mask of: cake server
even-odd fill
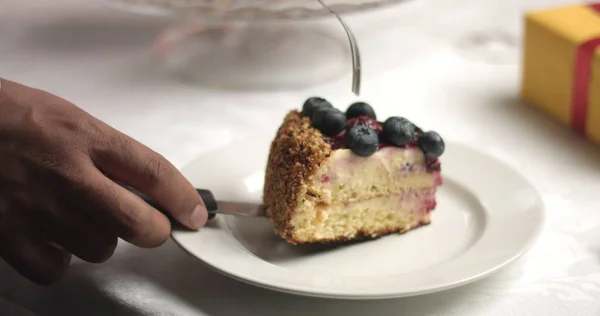
[[[196,190],[203,200],[209,215],[209,219],[213,218],[218,214],[225,214],[241,216],[262,217],[266,216],[264,204],[217,200],[210,190],[196,188]],[[161,212],[168,215],[168,212],[160,205],[149,196],[130,187],[124,186],[127,189],[141,198],[147,203]]]

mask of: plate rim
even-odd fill
[[[322,288],[304,289],[279,283],[273,284],[259,280],[238,270],[237,272],[224,269],[211,262],[201,255],[196,254],[187,247],[181,236],[189,234],[189,231],[172,231],[171,238],[177,245],[187,253],[205,264],[212,269],[222,274],[242,282],[275,291],[311,297],[360,300],[365,299],[385,299],[415,296],[438,292],[462,286],[485,278],[495,273],[514,262],[526,254],[537,242],[547,223],[546,208],[540,193],[527,177],[512,166],[484,152],[459,142],[446,141],[448,148],[461,148],[458,150],[486,159],[510,172],[509,177],[519,181],[523,187],[527,187],[535,199],[529,210],[537,215],[537,223],[515,253],[506,256],[498,262],[467,277],[457,278],[453,281],[447,282],[437,286],[431,286],[410,291],[393,291],[369,293],[343,293],[328,289]],[[225,226],[228,234],[242,247],[241,243],[233,236],[224,218],[220,217],[216,219],[219,226]],[[199,157],[182,168],[183,174],[197,160],[203,157]],[[469,187],[455,179],[451,180],[465,187]],[[479,197],[475,192],[467,191],[475,196]],[[191,234],[201,234],[201,232],[191,232]],[[333,276],[331,278],[345,278]],[[232,146],[232,143],[224,147]],[[422,270],[415,273],[423,273]],[[364,277],[372,279],[376,277]]]

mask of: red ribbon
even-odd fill
[[[586,41],[579,46],[575,60],[573,87],[572,108],[572,126],[578,133],[585,136],[586,134],[586,124],[590,85],[592,66],[595,50],[600,47],[600,36]],[[600,3],[588,5],[590,8],[600,13]]]

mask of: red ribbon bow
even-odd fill
[[[586,41],[578,47],[577,53],[575,61],[573,86],[572,109],[572,125],[575,130],[582,135],[586,135],[586,127],[587,111],[589,99],[589,94],[592,66],[595,50],[600,47],[600,36]],[[590,8],[600,13],[600,3],[588,5]]]

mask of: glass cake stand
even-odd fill
[[[351,60],[349,44],[342,28],[328,10],[315,0],[100,0],[104,3],[119,9],[142,14],[173,15],[178,23],[162,31],[155,39],[153,55],[171,74],[189,83],[197,83],[215,88],[242,90],[278,90],[301,89],[338,79],[344,76],[351,80]],[[406,0],[326,0],[327,5],[339,14],[358,13],[410,1]]]
[[[260,21],[271,20],[301,20],[326,17],[330,17],[331,13],[314,0],[102,0],[111,5],[121,9],[144,14],[195,15],[194,16],[212,20]],[[327,0],[327,5],[339,14],[356,13],[384,7],[411,0]]]

